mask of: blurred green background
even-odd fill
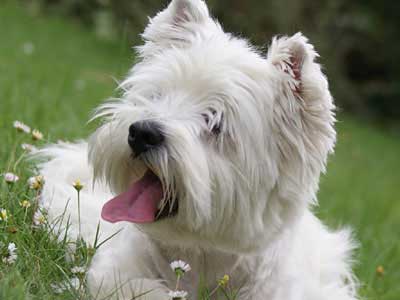
[[[219,18],[225,29],[246,37],[261,47],[266,48],[274,34],[292,34],[300,30],[309,38],[321,55],[320,61],[328,75],[334,96],[339,107],[338,142],[336,154],[331,157],[327,175],[321,179],[320,204],[316,211],[323,221],[334,228],[345,225],[354,228],[355,237],[360,241],[360,248],[355,257],[357,275],[361,280],[360,293],[365,299],[384,300],[400,300],[400,201],[399,197],[400,171],[400,60],[396,54],[400,53],[400,1],[359,0],[352,1],[280,0],[208,0],[213,14]],[[0,140],[0,164],[3,170],[14,156],[16,135],[12,130],[12,121],[18,119],[42,130],[50,140],[85,138],[93,128],[85,123],[92,109],[109,96],[115,95],[116,81],[121,80],[135,60],[132,46],[141,42],[138,36],[143,29],[149,15],[153,15],[169,1],[161,0],[0,0]],[[20,267],[21,282],[29,282],[19,287],[35,299],[54,299],[42,285],[50,275],[43,274],[44,268],[29,267],[28,260],[24,268]],[[376,272],[380,265],[385,272]],[[22,292],[16,299],[25,299]],[[37,289],[30,289],[32,281]]]
[[[400,60],[398,56],[400,52],[400,2],[391,0],[272,0],[207,0],[212,12],[221,22],[226,30],[248,37],[259,46],[266,46],[274,34],[292,34],[300,30],[313,41],[322,57],[321,61],[325,67],[331,81],[332,89],[341,108],[372,119],[387,123],[393,120],[400,120]],[[26,0],[34,10],[41,11],[54,12],[69,16],[81,21],[104,37],[121,39],[121,33],[130,41],[137,40],[138,35],[147,21],[147,16],[155,13],[162,7],[168,4],[168,0]]]

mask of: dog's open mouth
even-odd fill
[[[162,209],[160,209],[164,195],[162,184],[159,178],[152,172],[149,169],[142,178],[131,185],[126,192],[123,193],[112,199],[103,206],[101,217],[105,220],[112,223],[123,221],[135,223],[151,223],[166,217],[172,216],[177,213],[177,200],[173,201],[175,203],[173,208],[170,204],[171,201],[167,201],[162,205]]]

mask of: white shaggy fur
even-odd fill
[[[166,194],[178,196],[179,210],[176,216],[148,224],[135,225],[123,223],[114,226],[101,220],[101,231],[104,238],[121,228],[122,232],[102,247],[95,256],[88,275],[89,286],[93,296],[100,299],[118,288],[119,299],[132,299],[133,295],[153,289],[145,299],[168,299],[167,292],[176,283],[168,265],[174,259],[183,259],[190,263],[193,271],[183,278],[182,286],[195,300],[201,275],[206,279],[206,285],[212,290],[217,279],[226,274],[231,275],[233,285],[241,288],[238,299],[267,300],[356,300],[355,285],[350,264],[353,245],[348,231],[329,232],[312,213],[310,207],[315,204],[320,174],[325,171],[327,157],[333,150],[335,139],[333,104],[327,81],[315,59],[318,55],[303,35],[275,38],[266,56],[244,41],[224,32],[219,24],[210,17],[205,3],[200,0],[173,0],[169,7],[153,18],[143,34],[145,44],[137,49],[140,59],[121,86],[123,97],[100,106],[95,116],[105,121],[86,142],[75,144],[60,144],[43,149],[40,153],[52,159],[40,167],[47,181],[42,194],[42,204],[48,211],[50,220],[56,219],[65,209],[71,216],[71,238],[77,235],[76,193],[71,186],[72,180],[81,179],[85,185],[82,195],[82,236],[89,242],[94,240],[95,229],[100,219],[100,210],[105,201],[122,192],[149,167],[162,179]],[[167,142],[159,149],[133,160],[127,140],[128,129],[131,124],[142,120],[152,120],[160,124]],[[219,125],[221,134],[212,134],[212,128]]]

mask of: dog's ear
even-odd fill
[[[291,37],[274,38],[268,52],[268,60],[271,65],[277,85],[273,116],[276,130],[279,134],[279,142],[278,146],[284,162],[287,161],[287,169],[294,158],[298,157],[298,161],[302,163],[300,168],[311,177],[319,178],[319,173],[324,171],[327,157],[333,149],[336,138],[334,127],[335,120],[333,99],[330,93],[326,76],[322,73],[320,65],[315,61],[318,56],[313,47],[300,32]]]
[[[150,19],[147,27],[142,35],[146,43],[141,50],[147,51],[154,47],[156,48],[172,46],[178,47],[181,45],[187,44],[196,32],[197,25],[204,24],[211,20],[207,6],[203,0],[173,0],[166,9],[157,14],[154,18]]]
[[[280,82],[289,94],[287,96],[291,94],[296,98],[305,100],[309,97],[316,99],[308,92],[316,93],[315,89],[321,92],[329,93],[327,81],[325,77],[322,73],[320,67],[315,61],[318,55],[314,49],[314,46],[309,43],[307,38],[300,33],[298,33],[291,37],[285,37],[274,38],[268,52],[268,60],[280,74]],[[322,101],[333,102],[328,95],[317,95],[320,96],[318,101]],[[313,100],[307,100],[308,102]]]
[[[189,22],[195,22],[200,23],[204,21],[209,18],[209,12],[207,7],[204,1],[200,0],[173,0],[167,9],[168,11],[169,9],[173,24],[178,27],[183,25]]]

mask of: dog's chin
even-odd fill
[[[157,212],[155,221],[157,222],[161,220],[170,219],[168,218],[173,218],[176,216],[177,216],[179,209],[179,199],[177,198],[174,199],[167,199],[165,205],[164,204],[162,208],[159,208]]]
[[[165,193],[164,188],[163,191],[163,198],[160,202],[156,213],[155,222],[175,217],[178,213],[179,207],[179,201],[178,197],[174,197]],[[145,176],[150,173],[152,177],[153,176],[156,177],[161,185],[162,185],[163,179],[149,168],[147,168],[147,170],[143,176]]]
[[[164,189],[163,180],[148,168],[144,173],[142,177],[129,184],[124,192],[118,195],[109,201],[103,206],[102,213],[102,218],[106,221],[113,223],[122,222],[128,222],[140,224],[150,223],[154,223],[165,219],[172,218],[177,215],[179,208],[179,202],[177,198],[168,196],[171,193],[166,193]]]

